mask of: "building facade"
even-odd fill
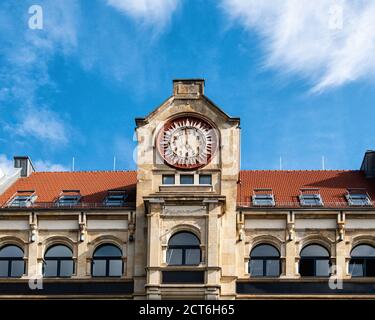
[[[375,298],[375,209],[372,201],[375,197],[375,152],[367,151],[360,170],[282,171],[250,171],[240,169],[240,119],[230,117],[204,95],[204,80],[198,79],[173,81],[173,94],[145,118],[136,118],[137,149],[136,153],[137,171],[35,172],[29,157],[15,157],[15,174],[0,176],[0,298],[112,298],[135,299],[180,299],[339,298]]]

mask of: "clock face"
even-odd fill
[[[186,116],[171,120],[160,131],[158,135],[158,148],[159,152],[167,164],[179,168],[191,169],[200,167],[209,163],[217,148],[217,137],[215,129],[207,122],[199,118],[191,116]]]

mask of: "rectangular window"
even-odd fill
[[[81,197],[80,192],[79,190],[63,190],[57,202],[58,205],[61,206],[72,206],[77,205]]]
[[[304,193],[300,195],[300,201],[301,205],[306,206],[322,206],[323,204],[320,194],[312,194]]]
[[[31,191],[17,191],[16,195],[13,198],[8,205],[10,207],[26,207],[31,206],[34,201],[36,198],[36,196],[34,196],[34,192],[33,190]]]
[[[104,201],[104,204],[105,206],[118,207],[124,206],[125,202],[125,200],[127,196],[124,191],[109,191]]]
[[[257,195],[253,195],[252,201],[253,199],[253,205],[258,206],[274,206],[275,204],[274,198],[272,194],[255,194]]]
[[[351,193],[349,192],[346,196],[349,205],[354,206],[367,206],[371,205],[371,201],[369,197],[366,193]]]
[[[174,185],[175,183],[175,175],[162,175],[162,184],[165,185]]]
[[[194,184],[194,175],[180,175],[180,184],[184,184],[184,185],[188,184],[190,185]]]
[[[211,185],[212,183],[212,176],[208,174],[203,174],[199,175],[199,184],[204,185]]]

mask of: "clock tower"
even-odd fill
[[[145,118],[136,118],[137,154],[137,201],[136,220],[134,286],[135,297],[154,299],[166,299],[170,297],[210,299],[231,298],[235,296],[235,284],[236,234],[232,232],[236,227],[236,194],[239,170],[240,146],[240,136],[239,119],[230,117],[204,95],[204,80],[200,79],[173,80],[173,95],[165,101]]]

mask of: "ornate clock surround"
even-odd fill
[[[217,152],[219,137],[216,127],[208,120],[194,113],[187,113],[177,115],[169,120],[162,126],[157,134],[156,143],[159,154],[167,165],[177,169],[188,170],[193,170],[208,165]]]

